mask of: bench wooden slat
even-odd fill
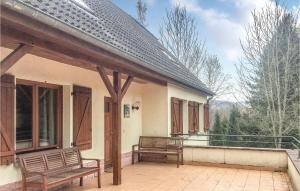
[[[67,166],[76,166],[81,164],[81,160],[80,151],[78,150],[69,149],[65,149],[63,153],[64,154],[65,162]]]
[[[28,172],[42,172],[46,171],[46,162],[45,164],[44,159],[42,155],[38,156],[34,156],[26,158],[24,158],[23,163],[25,167]]]
[[[171,154],[176,154],[176,156],[178,152],[177,151],[171,152],[173,151],[162,151],[156,150],[158,151],[154,150],[139,150],[141,151],[136,151],[134,152],[141,153],[147,153],[152,154],[150,153],[157,154],[168,154],[166,155]]]
[[[65,164],[64,163],[62,152],[55,152],[57,153],[52,153],[45,155],[45,158],[47,162],[48,168],[50,170],[55,170],[59,169],[64,168]]]

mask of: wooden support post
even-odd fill
[[[9,68],[10,68],[20,59],[27,53],[29,52],[32,47],[32,46],[24,44],[20,44],[17,48],[1,61],[0,68],[1,73],[0,77],[1,76],[5,73],[6,73]]]
[[[112,108],[112,127],[113,125],[112,134],[113,132],[112,139],[112,152],[113,180],[113,184],[116,185],[120,185],[121,183],[121,105],[122,99],[128,89],[130,85],[133,80],[133,76],[129,76],[122,87],[121,82],[121,73],[118,71],[114,71],[113,74],[113,85],[110,81],[106,73],[104,68],[99,66],[97,69],[105,85],[111,96],[113,101]]]
[[[113,101],[112,113],[113,117],[113,131],[112,150],[113,162],[112,160],[113,166],[113,185],[117,185],[121,184],[121,99],[122,101],[121,94],[121,76],[119,72],[114,71],[113,74],[113,83],[114,89],[117,95],[117,99]]]

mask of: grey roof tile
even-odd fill
[[[138,64],[175,80],[187,86],[209,94],[213,94],[209,89],[182,64],[176,61],[173,57],[159,42],[155,36],[154,36],[134,19],[115,5],[109,0],[82,0],[86,6],[82,6],[77,2],[73,0],[16,0],[16,1],[24,4],[51,17],[56,19],[65,24],[93,37],[99,41],[138,60]]]

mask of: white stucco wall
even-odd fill
[[[300,191],[300,174],[297,170],[290,158],[288,156],[288,174],[291,180],[294,187],[295,187],[296,191]]]
[[[26,55],[18,61],[7,73],[14,75],[16,78],[56,84],[63,86],[63,147],[70,147],[73,137],[73,102],[71,94],[73,84],[84,86],[92,88],[92,149],[82,152],[83,157],[103,159],[104,157],[104,97],[109,95],[98,73],[69,65],[64,64],[31,55]],[[130,152],[132,145],[137,143],[139,137],[142,133],[142,113],[143,109],[142,92],[142,87],[146,84],[142,84],[133,82],[124,97],[122,103],[122,113],[124,104],[130,104],[130,106],[137,101],[140,102],[140,109],[137,111],[130,110],[130,118],[123,118],[123,112],[122,115],[122,153]],[[11,165],[9,166],[0,166],[0,177],[5,177],[0,179],[0,185],[11,183],[20,180],[21,178],[19,171]],[[1,48],[1,60],[12,51],[8,49]]]
[[[190,135],[189,134],[188,139],[185,139],[184,144],[186,146],[208,146],[209,144],[209,138],[208,136],[204,136],[204,134],[200,135]]]
[[[142,123],[142,134],[145,136],[168,136],[168,121],[167,114],[168,110],[167,106],[168,106],[167,100],[168,102],[167,95],[167,86],[161,86],[153,84],[148,84],[143,86],[142,93],[143,104]]]
[[[166,85],[168,86],[160,86],[153,84],[146,84],[143,88],[142,92],[143,106],[144,109],[142,115],[143,120],[142,124],[143,124],[142,134],[146,136],[170,136],[171,130],[171,98],[175,97],[183,100],[183,129],[184,133],[188,133],[188,101],[194,101],[200,103],[199,110],[199,132],[204,133],[204,121],[203,104],[206,103],[206,97],[199,94],[199,92],[195,92],[189,89],[185,89],[181,87],[171,84]]]
[[[235,165],[250,166],[261,167],[278,168],[282,169],[287,169],[288,165],[287,160],[287,155],[285,151],[256,149],[236,148],[218,147],[220,148],[204,147],[184,147],[184,160],[187,162],[213,163]]]

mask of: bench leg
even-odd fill
[[[101,170],[99,168],[98,175],[97,179],[98,181],[98,188],[101,188]]]
[[[48,189],[46,184],[44,184],[43,187],[42,191],[47,191]]]
[[[27,191],[27,188],[25,184],[23,187],[23,191]]]
[[[134,163],[134,152],[132,152],[132,166]]]
[[[27,191],[26,181],[23,180],[22,182],[23,186],[23,191]],[[23,177],[23,179],[24,179],[24,178]]]
[[[83,186],[83,177],[80,177],[80,186]]]
[[[142,161],[141,160],[141,157],[139,152],[138,154],[138,162]]]
[[[43,189],[41,190],[46,191],[48,190],[48,180],[45,175],[44,177],[43,175]]]
[[[177,155],[177,168],[179,168],[179,152]]]
[[[181,164],[184,165],[183,154],[183,150],[181,153]]]

